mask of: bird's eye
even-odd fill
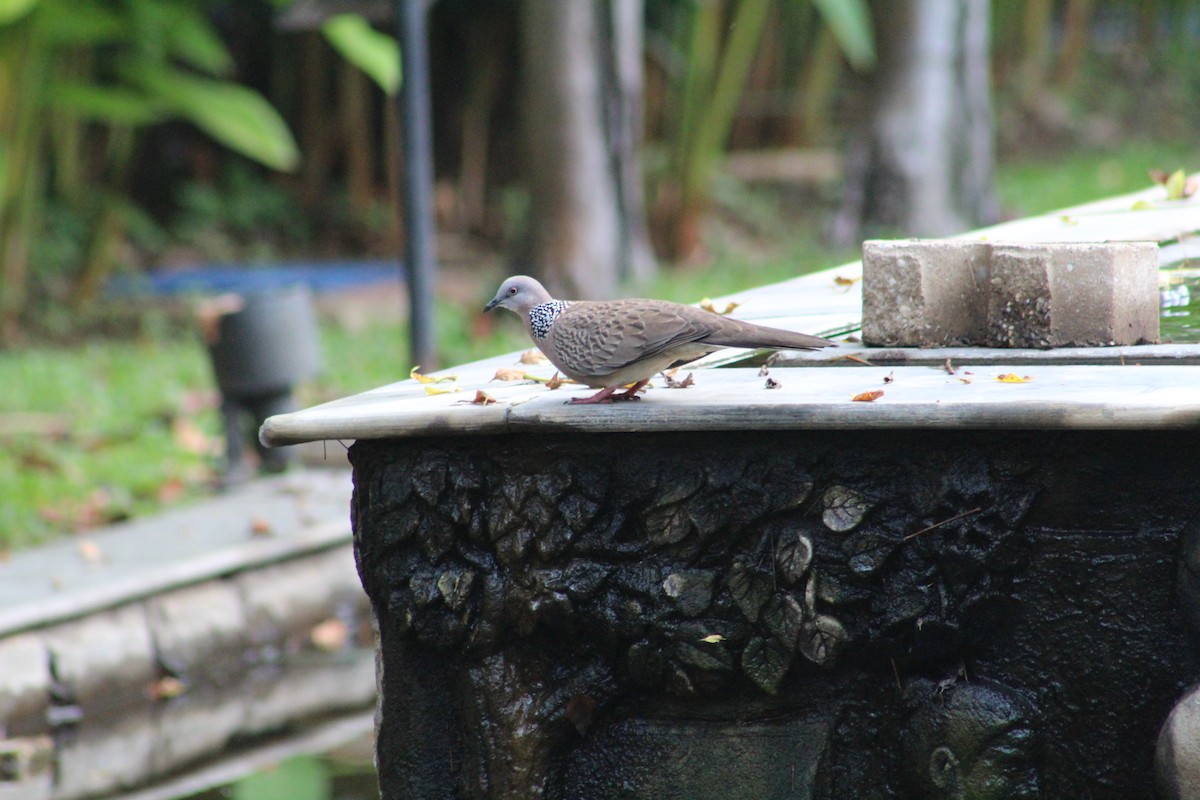
[[[508,293],[510,295],[516,295],[518,290],[517,287],[511,287]]]

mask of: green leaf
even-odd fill
[[[56,83],[49,88],[48,99],[52,106],[71,111],[86,119],[103,122],[136,126],[153,123],[162,120],[166,113],[162,103],[130,88],[108,87],[79,83]]]
[[[36,35],[42,46],[93,46],[128,41],[132,35],[126,20],[119,14],[92,0],[81,0],[68,6],[61,2],[46,2],[43,10],[36,19]]]
[[[6,24],[15,21],[29,12],[41,0],[0,0],[0,24]]]
[[[331,17],[322,27],[322,32],[333,47],[349,62],[363,71],[389,96],[394,95],[398,89],[401,81],[400,50],[394,38],[373,29],[363,17],[357,14],[341,14]]]
[[[873,67],[876,60],[873,29],[869,7],[866,0],[812,0],[825,21],[830,28],[842,51],[853,68],[860,71]]]
[[[143,87],[162,101],[170,111],[190,121],[220,143],[266,166],[290,172],[298,166],[300,159],[299,150],[285,121],[262,95],[246,87],[234,83],[199,77],[151,63],[143,63],[126,71],[130,81]]]
[[[163,5],[163,12],[167,22],[166,34],[167,43],[170,53],[185,62],[212,75],[228,75],[233,69],[234,61],[217,32],[206,18],[195,7],[184,5]]]

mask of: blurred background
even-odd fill
[[[1145,187],[1151,171],[1195,170],[1200,99],[1200,4],[1181,0],[439,0],[427,3],[436,259],[436,355],[425,371],[527,346],[516,320],[484,318],[481,308],[507,273],[536,273],[563,297],[654,296],[690,302],[853,260],[866,236],[944,235]],[[301,281],[314,291],[324,368],[300,387],[300,403],[311,404],[406,378],[411,367],[401,262],[405,239],[402,86],[394,2],[357,0],[0,0],[0,551],[139,515],[213,491],[226,447],[202,318],[212,297],[254,285]]]

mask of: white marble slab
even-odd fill
[[[737,368],[697,371],[696,385],[685,389],[653,388],[640,402],[598,406],[567,406],[566,399],[591,393],[583,387],[566,386],[552,391],[541,385],[500,385],[462,384],[462,393],[427,396],[422,388],[406,382],[293,414],[272,417],[264,426],[262,436],[271,445],[322,438],[346,440],[445,435],[496,434],[526,431],[565,432],[660,432],[686,430],[958,428],[1111,429],[1200,427],[1200,366],[1037,366],[1018,369],[1030,382],[1011,384],[996,380],[1000,367],[963,365],[952,376],[940,367],[820,367],[770,370],[781,388],[767,389],[759,370]],[[498,401],[481,407],[468,402],[482,386]],[[875,389],[885,393],[874,402],[855,402],[851,397]]]
[[[599,407],[564,405],[564,399],[591,391],[572,386],[550,391],[540,384],[510,384],[490,380],[498,368],[516,365],[518,353],[506,354],[438,373],[456,375],[456,393],[429,395],[425,385],[409,380],[320,406],[268,419],[260,434],[272,446],[313,440],[500,433],[522,430],[627,431],[864,427],[1175,428],[1200,425],[1200,366],[1191,366],[1200,348],[1180,345],[1085,352],[1031,351],[891,351],[889,358],[936,365],[871,369],[845,357],[884,355],[856,344],[817,353],[785,354],[784,362],[805,370],[772,369],[783,388],[766,391],[756,369],[708,369],[744,360],[750,351],[726,350],[695,363],[697,386],[684,390],[654,389],[642,402]],[[955,238],[1022,241],[1169,241],[1200,230],[1200,198],[1165,202],[1163,187],[1156,188],[978,230]],[[853,263],[715,299],[716,306],[740,302],[732,317],[815,334],[855,327],[861,319],[861,262]],[[1018,364],[1035,379],[1026,384],[999,384],[990,376],[1006,370],[1004,364]],[[850,403],[852,393],[882,387],[886,395],[873,403]],[[977,375],[948,376],[939,365],[946,358]],[[469,402],[481,388],[498,401],[482,407]],[[549,378],[554,368],[544,365],[525,368],[532,374]],[[1077,364],[1092,359],[1109,361],[1107,366]],[[884,387],[881,375],[893,373],[896,381]],[[971,371],[971,360],[989,364]]]

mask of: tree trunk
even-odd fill
[[[873,76],[873,98],[869,114],[847,156],[846,196],[831,229],[832,239],[844,246],[858,240],[866,229],[912,236],[942,236],[957,233],[998,219],[994,187],[994,141],[988,68],[988,0],[896,0],[879,4],[880,62]]]
[[[553,291],[563,296],[610,297],[616,293],[618,280],[627,275],[647,276],[653,267],[646,235],[639,164],[641,84],[640,59],[641,0],[523,0],[521,11],[523,115],[530,207],[530,255],[532,271],[542,274]],[[627,50],[637,46],[638,64],[630,65]]]

